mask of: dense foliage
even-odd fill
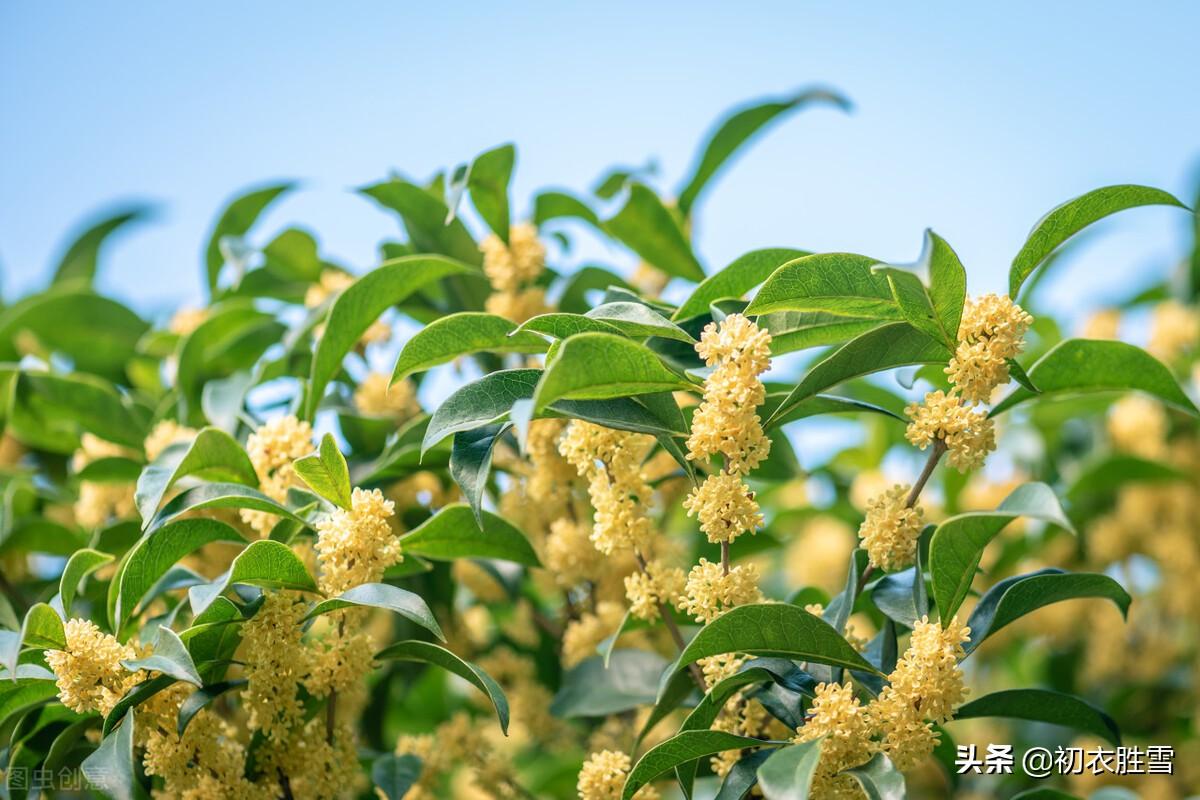
[[[951,244],[929,231],[919,263],[895,266],[864,255],[759,248],[711,272],[692,248],[692,222],[711,181],[754,134],[806,106],[849,107],[835,92],[812,91],[739,109],[716,126],[672,200],[641,170],[613,170],[588,194],[543,190],[522,218],[509,189],[516,149],[507,144],[423,183],[395,175],[357,191],[398,217],[404,236],[381,244],[381,264],[353,272],[327,259],[308,230],[263,231],[258,217],[294,185],[268,185],[238,196],[220,213],[202,259],[209,302],[154,323],[92,288],[107,237],[144,215],[138,208],[101,220],[70,244],[49,287],[0,309],[3,516],[0,522],[0,731],[7,798],[71,792],[82,779],[112,798],[567,797],[600,800],[667,796],[801,798],[997,795],[1048,785],[1023,774],[956,774],[955,745],[1173,745],[1177,773],[1125,781],[1155,798],[1200,791],[1194,682],[1200,665],[1197,506],[1197,249],[1174,277],[1090,318],[1080,338],[1068,338],[1037,300],[1036,285],[1077,232],[1123,209],[1153,205],[1196,224],[1183,202],[1148,186],[1108,186],[1069,201],[1040,219],[1012,262],[1008,296],[974,293]],[[834,427],[850,445],[798,453],[788,433]],[[600,239],[630,272],[578,261],[579,242]],[[1085,772],[1052,785],[1082,796],[1117,777]]]

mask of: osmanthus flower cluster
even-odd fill
[[[509,230],[507,243],[496,234],[490,234],[479,243],[483,256],[483,269],[494,291],[485,304],[486,311],[519,323],[548,310],[544,289],[536,284],[545,269],[546,250],[538,237],[537,227],[528,223],[514,224]]]

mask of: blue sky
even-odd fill
[[[239,187],[281,177],[302,178],[306,188],[272,210],[259,230],[260,243],[285,224],[299,223],[318,231],[324,251],[359,270],[372,266],[377,241],[396,232],[394,219],[346,190],[398,170],[421,178],[508,139],[519,143],[516,207],[526,210],[532,191],[551,184],[583,191],[610,165],[658,160],[666,189],[677,189],[702,134],[722,110],[748,99],[818,82],[838,87],[857,104],[849,117],[829,110],[805,111],[774,128],[720,180],[699,210],[698,249],[710,271],[748,250],[769,245],[862,252],[887,261],[912,261],[927,225],[948,239],[968,266],[974,291],[1003,289],[1007,266],[1033,223],[1051,206],[1099,185],[1136,181],[1189,196],[1200,157],[1200,108],[1195,87],[1195,31],[1200,28],[1200,5],[1190,2],[953,4],[949,3],[574,3],[336,4],[257,2],[60,4],[12,1],[0,7],[0,259],[6,298],[44,284],[65,235],[81,219],[118,200],[148,199],[162,204],[158,219],[121,239],[110,251],[100,285],[152,315],[201,294],[200,252],[215,210]],[[1070,312],[1123,294],[1165,272],[1183,243],[1183,213],[1155,207],[1121,214],[1089,241],[1048,286],[1047,298]],[[614,264],[628,263],[623,253],[598,252]]]

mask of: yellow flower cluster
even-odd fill
[[[703,399],[692,420],[692,431],[687,443],[689,459],[703,459],[719,454],[724,457],[726,471],[744,475],[751,471],[770,453],[770,441],[763,432],[756,409],[765,399],[765,389],[758,376],[770,367],[770,334],[741,314],[732,314],[719,323],[714,322],[706,326],[696,347],[697,352],[714,369],[705,382]]]
[[[322,271],[317,282],[309,286],[306,292],[304,303],[307,308],[314,309],[352,285],[356,280],[355,276],[340,269],[327,268]],[[361,345],[387,341],[391,336],[391,327],[381,320],[375,320],[358,340]],[[324,322],[314,329],[314,335],[318,340],[324,333]]]
[[[313,451],[313,431],[308,422],[300,420],[292,415],[286,415],[267,421],[248,437],[246,448],[264,494],[281,503],[285,501],[288,488],[299,484],[292,465],[293,461]],[[277,517],[269,512],[246,509],[241,509],[240,518],[262,535],[268,534]]]
[[[338,508],[316,524],[318,533],[315,545],[321,565],[320,587],[328,594],[339,594],[358,585],[380,581],[386,569],[402,559],[399,540],[391,524],[395,503],[385,499],[381,491],[377,489],[368,491],[355,487],[352,493],[352,506],[350,510]]]
[[[1200,340],[1200,311],[1172,299],[1158,304],[1153,311],[1150,338],[1146,349],[1162,361],[1171,362],[1189,350],[1194,350]]]
[[[347,698],[356,699],[359,694],[365,694],[366,686],[362,679],[373,669],[375,646],[372,638],[366,633],[350,633],[338,627],[325,640],[312,645],[308,655],[310,663],[304,686],[309,693],[316,697],[326,697],[335,692],[344,708]],[[341,615],[347,612],[334,612]]]
[[[580,772],[577,783],[577,789],[580,800],[620,800],[630,770],[632,766],[630,757],[622,751],[604,750],[590,755]],[[638,791],[635,795],[636,800],[657,800],[659,794],[653,787],[647,786]]]
[[[763,518],[754,494],[737,473],[722,472],[710,475],[686,497],[683,504],[689,517],[694,515],[698,518],[701,530],[706,534],[709,542],[731,542],[747,531],[753,532],[763,524]]]
[[[687,577],[684,596],[680,601],[679,608],[699,622],[707,624],[729,609],[741,605],[761,602],[763,598],[758,586],[759,574],[757,567],[752,564],[742,564],[732,567],[727,574],[720,563],[713,563],[701,558],[699,563],[692,568]]]
[[[510,228],[508,245],[495,234],[488,235],[479,245],[483,256],[483,269],[494,291],[485,304],[486,311],[520,323],[547,310],[544,290],[532,285],[544,271],[546,250],[538,238],[536,226],[528,223],[519,223]]]
[[[996,387],[1009,382],[1008,360],[1019,354],[1023,346],[1023,335],[1034,319],[1007,296],[987,294],[977,298],[968,299],[964,306],[958,333],[958,342],[955,354],[945,369],[950,381],[957,386],[963,397],[972,402],[987,402]]]
[[[599,602],[594,612],[585,612],[566,626],[562,638],[562,662],[564,667],[570,668],[597,654],[597,648],[605,639],[617,632],[624,616],[624,609],[620,604],[612,602]]]
[[[208,709],[201,710],[190,722],[182,735],[176,732],[179,705],[192,689],[184,684],[176,684],[139,708],[139,712],[166,695],[170,695],[161,714],[154,714],[161,719],[148,719],[140,712],[137,722],[139,729],[146,729],[144,766],[146,773],[163,778],[164,788],[153,793],[160,800],[219,800],[230,797],[264,800],[278,796],[278,785],[272,778],[253,783],[245,777],[245,747],[237,740],[235,728]]]
[[[354,405],[362,415],[389,418],[399,424],[421,413],[421,408],[416,396],[416,386],[407,379],[399,381],[389,387],[390,376],[382,373],[369,372],[355,390],[353,396]]]
[[[1165,454],[1168,429],[1168,419],[1162,404],[1143,395],[1130,394],[1120,398],[1109,410],[1106,427],[1110,438],[1117,449],[1150,459],[1160,458]]]
[[[265,595],[263,604],[254,616],[242,625],[241,659],[245,665],[244,676],[248,682],[241,695],[242,703],[249,716],[248,725],[251,730],[261,731],[267,737],[282,741],[303,718],[303,708],[297,697],[297,688],[307,675],[309,664],[308,653],[301,641],[303,634],[301,623],[307,608],[293,592],[270,592]]]
[[[106,716],[119,699],[145,676],[143,672],[132,672],[121,666],[120,661],[138,658],[136,650],[130,645],[122,645],[114,636],[102,632],[94,622],[82,619],[70,619],[63,625],[67,649],[46,651],[46,661],[56,677],[59,699],[68,708],[82,714],[95,712]]]
[[[862,794],[856,781],[850,775],[839,775],[843,770],[861,765],[869,759],[874,748],[872,723],[866,708],[861,705],[850,684],[821,683],[816,688],[808,718],[795,737],[795,742],[807,742],[822,738],[819,764],[813,780],[812,795],[818,798],[861,798]]]
[[[532,469],[527,479],[526,489],[529,499],[536,503],[543,517],[552,521],[560,519],[567,513],[572,487],[577,481],[577,473],[571,464],[559,451],[559,443],[567,425],[566,420],[544,419],[531,422],[526,443],[526,452]]]
[[[594,510],[594,523],[591,539],[597,549],[606,555],[629,548],[643,550],[651,535],[652,527],[646,511],[653,492],[642,474],[641,465],[653,443],[653,438],[647,435],[614,430],[581,420],[573,420],[559,442],[559,452],[588,482],[588,490]]]
[[[332,741],[328,735],[324,715],[319,715],[303,725],[293,729],[277,740],[270,740],[260,750],[257,757],[260,768],[265,775],[286,775],[291,795],[296,798],[353,798],[359,796],[358,784],[362,778],[354,731],[348,723],[340,722],[335,725]],[[279,797],[282,793],[276,792],[270,797]]]
[[[924,402],[909,404],[904,411],[911,419],[906,432],[906,437],[910,443],[922,450],[939,441],[946,447],[948,460],[951,466],[962,472],[981,466],[988,454],[995,449],[994,426],[984,411],[962,404],[955,392],[947,393],[940,390],[925,394]]]
[[[965,699],[967,692],[958,663],[964,656],[963,643],[969,639],[970,630],[954,618],[944,630],[940,623],[923,618],[915,623],[907,651],[888,678],[889,683],[867,709],[874,725],[882,734],[881,748],[901,772],[910,769],[934,750],[938,738],[928,722],[941,723],[951,718],[955,707]]]
[[[660,605],[676,605],[685,588],[685,576],[681,568],[666,566],[657,560],[647,563],[644,569],[626,576],[624,582],[631,615],[650,622],[660,617]]]
[[[859,530],[859,535],[872,565],[890,572],[905,569],[913,564],[918,540],[923,526],[923,511],[919,505],[907,506],[907,499],[912,487],[897,484],[872,500],[868,504],[865,519]]]
[[[196,435],[196,430],[182,425],[171,419],[164,419],[156,424],[144,441],[144,448],[147,460],[152,461],[156,460],[166,448],[173,444],[190,439]]]
[[[189,307],[181,307],[172,317],[168,323],[168,332],[181,336],[188,336],[207,320],[208,310]]]

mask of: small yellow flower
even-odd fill
[[[922,451],[939,440],[945,444],[949,465],[963,472],[982,466],[987,455],[996,448],[993,424],[983,411],[962,404],[954,391],[948,394],[940,390],[927,393],[922,404],[912,403],[904,411],[911,419],[906,432],[906,439]]]
[[[589,493],[595,513],[591,538],[597,549],[606,555],[628,548],[643,549],[652,534],[652,525],[647,513],[652,491],[641,472],[641,465],[653,444],[653,438],[647,435],[614,430],[580,420],[573,420],[559,443],[560,454],[589,482]]]
[[[536,227],[528,223],[519,223],[510,227],[508,245],[495,234],[488,235],[480,244],[480,249],[483,254],[484,272],[496,292],[512,292],[537,279],[544,270],[546,252],[537,235]]]
[[[382,373],[370,372],[355,390],[353,397],[355,407],[364,415],[390,418],[399,424],[422,412],[417,398],[415,385],[407,379],[399,381],[389,387],[390,376]]]
[[[208,317],[208,311],[202,308],[182,307],[173,315],[168,324],[168,332],[181,336],[191,335]]]
[[[307,608],[295,594],[286,592],[268,592],[258,612],[241,627],[240,659],[245,665],[245,677],[248,682],[241,695],[243,705],[249,714],[248,725],[251,730],[260,730],[268,737],[281,739],[303,718],[303,707],[297,696],[297,689],[308,673],[309,654],[302,644],[303,629],[301,623]]]
[[[1007,360],[1015,357],[1023,347],[1023,336],[1034,318],[1006,296],[989,294],[968,300],[964,306],[958,334],[957,350],[944,371],[966,399],[973,402],[987,402],[994,388],[1009,381],[1009,370]]]
[[[625,577],[624,582],[631,612],[635,617],[649,621],[657,620],[660,615],[659,605],[675,605],[683,592],[686,580],[682,569],[666,566],[657,561],[647,563],[644,571],[635,572]]]
[[[890,572],[901,570],[911,566],[915,558],[917,542],[923,526],[923,512],[919,505],[907,507],[907,499],[912,487],[897,484],[868,503],[866,517],[859,530],[859,535],[867,552],[872,565]]]
[[[164,419],[156,424],[144,441],[144,448],[147,460],[153,461],[168,447],[173,444],[190,439],[196,435],[196,430],[179,424],[173,419]]]
[[[1162,404],[1143,395],[1131,394],[1123,397],[1110,408],[1107,419],[1107,431],[1117,449],[1150,459],[1162,458],[1167,447],[1168,419]]]
[[[1171,362],[1187,351],[1195,349],[1200,338],[1200,311],[1173,300],[1167,300],[1155,306],[1152,318],[1150,338],[1147,347],[1148,351],[1160,360]]]
[[[102,632],[94,622],[82,619],[70,619],[64,625],[66,650],[46,650],[46,661],[56,677],[60,701],[67,707],[81,714],[96,712],[106,716],[119,699],[145,676],[142,672],[130,672],[120,665],[120,661],[138,658],[138,654],[132,646],[120,644],[112,635]]]
[[[562,641],[562,662],[564,667],[570,668],[598,654],[597,649],[602,642],[617,631],[624,616],[624,610],[620,604],[609,602],[600,602],[595,612],[585,612],[577,619],[570,622],[564,631]]]
[[[605,750],[591,754],[585,762],[579,774],[577,785],[579,800],[620,800],[632,764],[629,756],[622,751]],[[659,794],[653,787],[645,786],[635,794],[635,800],[658,800]]]
[[[306,292],[304,303],[307,308],[316,308],[334,295],[339,293],[353,284],[355,280],[354,276],[340,269],[327,268],[322,271],[317,282],[309,286]]]
[[[352,493],[352,506],[350,510],[338,508],[317,524],[318,532],[316,546],[322,570],[320,581],[321,589],[329,594],[339,594],[361,584],[379,582],[387,568],[402,560],[399,540],[390,524],[395,506],[377,489],[368,491],[355,487]]]
[[[815,696],[805,723],[796,733],[795,742],[806,742],[822,738],[819,763],[814,780],[814,797],[858,797],[857,783],[849,776],[837,774],[842,771],[865,763],[872,755],[874,747],[871,722],[866,709],[861,705],[850,684],[821,683],[816,687]]]
[[[312,428],[307,421],[303,421],[292,415],[285,415],[265,422],[247,439],[247,452],[258,476],[261,490],[271,498],[281,503],[286,500],[288,488],[300,485],[292,466],[292,461],[310,453],[314,449]],[[261,534],[267,534],[277,519],[275,515],[262,511],[243,509],[239,512],[242,520]]]
[[[690,517],[694,515],[698,517],[701,529],[707,536],[709,542],[731,542],[747,531],[752,533],[763,524],[763,518],[754,494],[737,473],[722,473],[709,476],[685,498],[683,505]]]

